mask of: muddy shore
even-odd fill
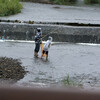
[[[5,84],[3,82],[4,80],[7,84],[7,82],[13,83],[16,82],[21,79],[23,78],[26,73],[26,71],[25,71],[23,66],[21,66],[21,62],[17,59],[10,58],[4,57],[0,57],[0,83]]]

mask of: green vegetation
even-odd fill
[[[84,0],[85,4],[100,4],[100,0]]]
[[[20,1],[29,2],[33,2],[35,0],[22,0]]]
[[[52,2],[57,4],[64,5],[76,3],[77,0],[49,0]]]
[[[77,2],[77,0],[49,0],[52,2],[58,4],[65,5],[69,4],[73,4]],[[100,4],[100,0],[84,0],[84,3],[87,4]]]
[[[42,1],[38,0],[22,0],[20,1],[24,1],[27,2],[25,1],[32,2],[40,2],[44,3],[42,2],[47,3],[51,3],[55,4],[66,5],[74,4],[79,0],[48,0],[44,1],[40,0]],[[100,0],[84,0],[84,3],[87,4],[100,4]]]
[[[66,76],[68,77],[64,79],[63,82],[66,86],[77,87],[82,87],[84,85],[80,82],[75,82],[75,81],[70,79],[69,75]]]
[[[48,0],[44,2],[47,3],[53,3],[63,5],[71,4],[76,3],[77,0]],[[25,1],[36,2],[40,2],[39,0],[33,1],[35,0],[22,0],[20,1]],[[41,1],[42,2],[44,1],[41,0]]]
[[[0,0],[0,16],[6,16],[15,14],[21,12],[22,6],[19,2],[19,0]]]

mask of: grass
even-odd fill
[[[15,14],[21,12],[22,6],[19,1],[20,0],[0,0],[0,16],[6,16]]]
[[[80,82],[75,82],[75,81],[70,79],[69,75],[67,75],[67,76],[63,81],[63,82],[65,85],[65,86],[78,87],[82,87],[84,85]]]

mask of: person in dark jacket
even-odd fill
[[[37,57],[38,57],[38,53],[40,49],[40,45],[42,40],[42,33],[41,28],[37,28],[37,32],[35,36],[35,43],[34,56]]]

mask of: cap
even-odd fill
[[[48,40],[50,40],[52,43],[53,38],[50,36],[49,35]]]

